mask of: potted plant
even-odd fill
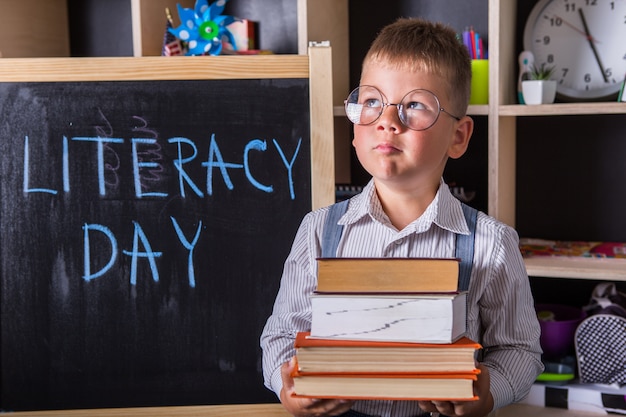
[[[554,102],[556,95],[556,80],[549,79],[554,72],[554,67],[546,66],[546,63],[542,63],[540,67],[534,65],[531,67],[530,78],[531,79],[522,81],[522,90],[525,104],[546,104]]]

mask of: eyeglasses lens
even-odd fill
[[[440,106],[438,100],[435,95],[426,90],[413,90],[405,95],[400,104],[385,103],[382,93],[374,87],[370,86],[360,86],[353,90],[348,97],[345,103],[346,114],[348,118],[352,123],[362,125],[367,125],[375,122],[382,114],[386,106],[396,106],[400,120],[405,125],[411,129],[416,130],[423,130],[432,126],[438,118]]]

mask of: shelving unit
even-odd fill
[[[516,199],[517,161],[517,130],[519,121],[527,117],[552,117],[557,119],[562,116],[618,115],[626,114],[626,103],[609,102],[597,103],[563,103],[530,106],[517,104],[517,93],[515,87],[517,83],[517,48],[518,2],[507,0],[488,0],[488,33],[490,56],[490,96],[488,105],[469,106],[468,115],[486,117],[488,126],[488,213],[511,226],[516,227],[516,212],[518,205]],[[590,263],[586,260],[566,259],[529,259],[526,264],[529,275],[539,277],[550,277],[626,281],[626,265],[619,261],[615,262],[607,261]],[[337,117],[345,115],[343,107],[340,103],[335,105],[334,113]]]
[[[488,113],[489,125],[489,214],[513,226],[516,222],[516,119],[530,116],[554,117],[572,115],[626,114],[626,103],[564,103],[532,106],[516,104],[516,59],[515,35],[517,2],[508,0],[489,0],[489,34],[491,55],[490,64],[490,97]],[[626,281],[626,263],[615,261],[588,262],[591,260],[549,258],[543,259],[526,259],[526,264],[529,275],[562,278],[573,278]]]

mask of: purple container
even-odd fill
[[[545,358],[558,360],[570,354],[574,353],[574,340],[576,328],[586,316],[586,313],[580,308],[557,304],[539,304],[535,306],[538,316],[541,329],[540,343],[544,353]]]

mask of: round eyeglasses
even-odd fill
[[[434,93],[424,89],[416,89],[407,93],[398,104],[386,102],[383,93],[375,87],[364,85],[354,89],[345,101],[345,109],[347,117],[352,123],[360,125],[370,125],[380,118],[387,106],[396,106],[400,120],[406,127],[417,131],[426,130],[435,124],[442,111],[458,121],[462,119],[445,110]]]

